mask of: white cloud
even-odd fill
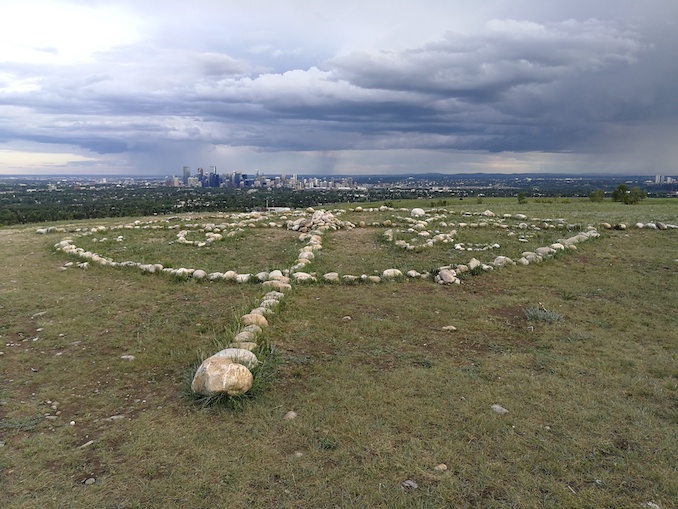
[[[278,167],[286,162],[324,171],[346,168],[405,171],[407,165],[455,170],[454,160],[469,166],[463,154],[473,154],[473,163],[510,168],[531,167],[579,169],[576,165],[595,154],[607,153],[611,171],[617,171],[615,133],[632,133],[636,139],[671,131],[678,122],[678,105],[672,85],[678,77],[678,65],[673,57],[677,37],[670,21],[678,8],[660,0],[642,9],[634,2],[624,0],[612,6],[602,0],[551,2],[490,0],[480,3],[433,0],[402,2],[344,0],[340,2],[202,0],[192,4],[171,0],[159,2],[38,0],[12,3],[0,19],[0,147],[7,149],[17,141],[67,149],[120,168],[139,166],[139,171],[165,171],[167,164],[186,165],[195,157],[221,157],[230,164]],[[626,143],[637,151],[623,160],[641,169],[650,143]],[[534,154],[545,154],[548,164]]]
[[[0,62],[62,65],[80,62],[92,61],[97,53],[108,50],[116,46],[133,43],[140,39],[140,23],[114,6],[99,6],[91,7],[64,2],[44,0],[42,1],[4,2],[0,19]]]

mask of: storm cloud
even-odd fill
[[[181,167],[215,165],[223,171],[258,169],[270,173],[410,173],[420,171],[459,172],[469,171],[669,174],[678,173],[675,141],[678,137],[678,99],[673,91],[678,75],[676,59],[678,7],[669,1],[650,0],[641,10],[634,2],[483,2],[480,7],[461,2],[428,0],[396,7],[386,2],[282,2],[255,1],[245,7],[234,1],[162,2],[88,2],[44,0],[9,7],[0,24],[0,173],[178,173]],[[44,164],[48,153],[60,154],[57,164]]]

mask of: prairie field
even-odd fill
[[[199,405],[190,395],[190,380],[199,361],[217,350],[266,291],[254,277],[246,283],[179,278],[93,263],[79,269],[80,260],[53,248],[62,238],[111,260],[251,274],[292,267],[303,243],[279,215],[242,227],[219,215],[110,219],[0,229],[0,506],[7,509],[62,508],[388,508],[672,508],[678,497],[678,229],[637,228],[636,223],[678,224],[678,200],[646,200],[634,206],[569,198],[527,202],[487,198],[481,201],[451,201],[443,206],[423,201],[398,202],[388,209],[383,203],[324,207],[357,228],[326,231],[314,259],[303,270],[317,275],[318,282],[293,284],[262,335],[271,352],[261,385],[234,404]],[[467,264],[472,257],[489,267],[497,255],[513,258],[592,228],[601,235],[528,266],[514,265],[461,274],[461,284],[439,285],[430,278],[404,277],[381,282],[327,283],[321,276],[326,273],[377,276],[391,268],[434,274],[439,267]],[[411,208],[423,207],[430,236],[447,235],[454,240],[427,245],[411,220]],[[202,239],[208,224],[220,226],[224,238],[201,246],[176,241],[181,231],[189,241]],[[627,224],[627,229],[603,229],[602,223]],[[411,250],[397,247],[395,240],[411,243]]]

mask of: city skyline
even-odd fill
[[[175,0],[139,2],[126,1],[30,0],[2,6],[0,20],[0,174],[91,174],[166,175],[181,171],[183,161],[203,160],[222,168],[237,168],[244,173],[343,175],[428,173],[535,173],[677,175],[678,99],[675,93],[678,4],[665,0],[607,2],[602,0],[541,2],[534,0],[467,2],[432,0],[394,4],[379,0],[308,3],[300,0],[239,2],[201,0],[190,5]]]

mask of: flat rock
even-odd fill
[[[290,284],[283,282],[279,280],[270,280],[262,283],[263,288],[282,292],[286,292],[292,288]]]
[[[508,413],[508,410],[500,405],[498,404],[493,404],[491,407],[491,408],[494,412],[498,414],[503,415]]]

